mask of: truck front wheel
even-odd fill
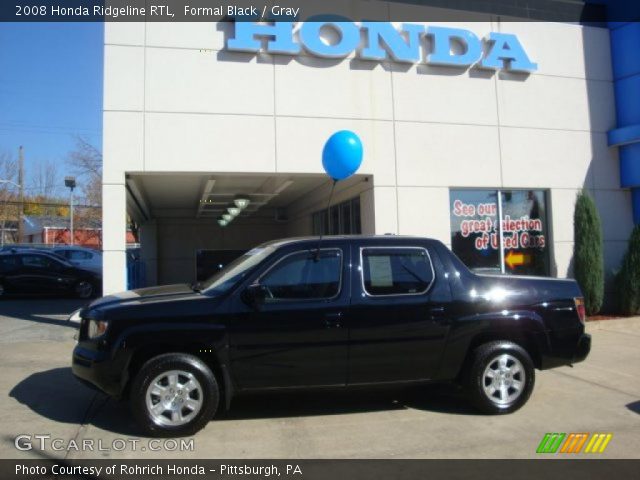
[[[220,397],[218,383],[211,369],[198,357],[182,353],[169,353],[154,357],[144,364],[133,380],[130,399],[133,415],[146,434],[152,436],[189,436],[204,428],[217,410]]]
[[[481,345],[474,351],[467,377],[466,386],[472,403],[483,413],[494,414],[504,414],[514,412],[523,406],[529,398],[533,389],[535,381],[535,369],[530,356],[521,346],[509,341],[496,341]]]

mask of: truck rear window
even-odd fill
[[[427,291],[434,279],[433,268],[427,251],[423,248],[406,247],[384,248],[371,247],[362,249],[363,283],[366,293],[373,296],[390,295],[405,295],[420,294]]]

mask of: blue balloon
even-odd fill
[[[363,148],[361,140],[353,131],[343,130],[335,133],[328,139],[323,149],[322,158],[323,167],[327,174],[336,181],[345,179],[353,175],[361,165],[363,157]]]

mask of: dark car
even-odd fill
[[[57,255],[39,250],[16,249],[0,253],[0,297],[8,295],[58,295],[72,295],[85,299],[95,296],[101,287],[101,277],[91,272],[76,267]]]
[[[81,321],[78,343],[73,354],[73,372],[77,377],[115,397],[128,397],[136,419],[149,435],[190,435],[204,427],[217,411],[227,408],[235,395],[255,390],[321,387],[344,387],[379,384],[411,384],[444,381],[457,381],[466,387],[470,400],[483,412],[496,414],[514,412],[528,400],[534,385],[534,371],[583,361],[590,349],[590,336],[585,334],[583,301],[576,281],[528,277],[483,276],[472,273],[439,241],[421,238],[388,236],[382,237],[326,237],[318,248],[318,238],[295,239],[266,243],[246,253],[200,286],[179,285],[148,288],[107,296],[72,315]]]

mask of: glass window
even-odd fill
[[[276,250],[272,247],[268,246],[258,246],[236,259],[214,274],[207,280],[200,285],[201,290],[205,290],[210,294],[221,294],[226,292],[243,279],[259,265],[264,260]]]
[[[518,190],[516,191],[502,191],[501,194],[503,239],[505,252],[504,256],[505,272],[526,275],[549,275],[549,265],[547,223],[545,192],[540,190]]]
[[[546,195],[544,190],[451,190],[450,195],[451,234],[452,250],[468,267],[481,272],[507,273],[529,275],[549,275],[549,262],[546,205]],[[499,242],[502,233],[502,246]]]
[[[57,262],[44,255],[22,255],[22,265],[25,266],[43,268],[55,268],[61,265]]]
[[[340,219],[341,223],[340,230],[342,232],[351,232],[352,230],[351,202],[345,202],[339,205],[340,211]]]
[[[424,293],[429,287],[433,280],[433,270],[426,250],[421,248],[365,248],[362,252],[364,289],[369,295],[384,295],[415,294]]]
[[[472,190],[451,191],[450,198],[451,226],[451,242],[453,251],[468,267],[489,271],[500,272],[500,253],[498,247],[499,242],[498,207],[497,191],[483,190],[478,191]]]
[[[19,262],[18,261],[18,257],[13,255],[0,255],[0,268],[5,268],[7,269],[18,266]]]
[[[329,228],[329,233],[332,235],[337,235],[341,233],[340,228],[341,227],[340,222],[340,207],[341,206],[338,205],[330,207],[329,212],[330,221]]]
[[[313,232],[315,235],[326,234],[328,231],[328,210],[324,210],[319,212],[315,212],[313,215]]]
[[[73,261],[83,260],[87,260],[92,258],[92,254],[91,253],[79,250],[68,250],[64,251],[66,258]]]
[[[333,206],[328,209],[323,210],[313,213],[312,219],[314,235],[348,235],[361,233],[360,208],[360,200],[358,196],[352,199]]]
[[[278,300],[289,300],[320,299],[334,297],[339,294],[342,265],[342,255],[339,249],[323,249],[318,256],[316,251],[306,251],[293,254],[285,257],[279,262],[261,278],[260,283],[267,290],[266,302]]]
[[[361,234],[361,222],[360,205],[360,201],[359,196],[351,201],[352,209],[351,207],[352,225],[352,232],[355,234]]]

